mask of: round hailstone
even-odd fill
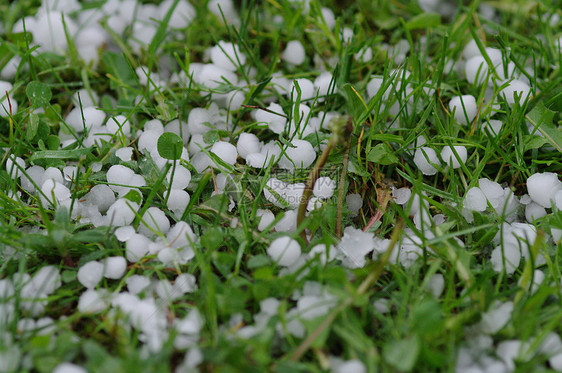
[[[501,93],[505,98],[508,104],[511,106],[516,102],[518,102],[522,105],[529,97],[531,93],[531,89],[528,84],[519,80],[514,80],[509,83],[507,87],[502,90]]]
[[[274,227],[276,231],[281,232],[287,232],[292,233],[296,231],[297,227],[297,210],[289,210],[284,213],[283,216],[277,223]]]
[[[235,73],[227,70],[218,66],[214,64],[205,64],[202,68],[199,75],[194,77],[197,82],[205,86],[210,89],[216,89],[221,85],[227,82],[235,86],[238,84],[237,77]]]
[[[168,22],[168,27],[175,29],[182,29],[188,26],[195,19],[196,15],[196,11],[194,7],[189,2],[185,0],[180,0],[177,4]],[[158,7],[158,19],[164,19],[174,2],[174,0],[164,0]]]
[[[256,217],[260,217],[260,220],[258,226],[258,230],[261,231],[265,230],[275,219],[274,215],[270,210],[266,210],[258,209],[256,213]]]
[[[308,141],[295,139],[291,142],[294,147],[290,147],[286,149],[285,154],[281,158],[279,162],[279,167],[286,169],[291,170],[295,168],[307,168],[313,163],[316,158],[316,153],[313,147]]]
[[[170,227],[170,223],[167,217],[163,211],[156,207],[150,207],[145,212],[142,217],[142,222],[139,228],[139,233],[144,234],[147,236],[153,236],[156,234],[153,232],[159,232],[165,234],[169,231]]]
[[[117,228],[114,232],[114,234],[118,241],[123,242],[125,242],[129,240],[135,233],[136,235],[134,227],[130,226],[124,226]]]
[[[288,267],[296,263],[301,255],[301,247],[297,241],[287,236],[283,236],[276,239],[272,241],[267,251],[268,254],[278,265]]]
[[[346,202],[348,210],[350,211],[352,216],[357,216],[358,213],[362,206],[363,202],[363,200],[360,194],[350,194],[346,196]]]
[[[511,317],[514,307],[513,302],[501,302],[496,300],[491,306],[489,310],[482,314],[482,318],[480,324],[482,331],[487,334],[495,334],[500,330],[507,324]]]
[[[133,152],[133,148],[131,147],[123,147],[125,148],[120,148],[115,151],[115,155],[122,161],[124,162],[128,162],[131,161]]]
[[[130,136],[131,130],[130,124],[126,117],[122,115],[118,115],[111,118],[106,122],[107,132],[113,134],[117,134],[122,135],[126,137]]]
[[[452,113],[454,112],[454,118],[459,124],[466,125],[473,121],[477,114],[478,108],[474,96],[470,95],[464,95],[462,96],[456,96],[451,99],[449,103],[449,108]]]
[[[482,85],[486,80],[488,72],[488,66],[486,61],[482,55],[476,55],[467,60],[465,64],[465,72],[466,78],[469,83],[474,84],[477,82],[478,86]]]
[[[110,279],[120,279],[125,273],[127,265],[125,258],[120,256],[112,256],[114,257],[109,257],[104,260],[104,268],[103,277]]]
[[[178,166],[170,168],[166,176],[166,180],[172,189],[185,189],[189,184],[191,180],[191,172],[186,168],[179,164]]]
[[[331,9],[322,6],[321,10],[321,14],[324,21],[328,28],[332,29],[335,27],[336,23],[335,15]]]
[[[160,133],[156,131],[152,130],[147,130],[145,129],[139,138],[138,143],[138,147],[139,151],[148,150],[146,151],[150,152],[154,150],[157,149],[157,144]]]
[[[238,66],[244,65],[246,61],[246,56],[242,54],[239,47],[231,42],[219,41],[218,45],[211,48],[210,53],[210,57],[212,62],[216,65],[227,70],[232,71],[236,71]]]
[[[562,210],[562,190],[558,190],[555,194],[554,196],[556,208],[559,210]]]
[[[77,132],[84,132],[85,129],[89,130],[93,128],[102,126],[105,119],[105,113],[102,111],[94,107],[77,107],[72,110],[67,116],[64,122]]]
[[[213,160],[210,158],[208,154],[201,152],[195,154],[191,160],[192,165],[198,173],[203,173],[203,171],[214,164]]]
[[[287,122],[285,114],[282,108],[279,104],[275,103],[271,103],[267,108],[268,111],[262,110],[257,110],[255,113],[255,118],[258,123],[259,124],[263,123],[267,124],[272,131],[280,135],[284,131]]]
[[[188,130],[190,134],[203,134],[207,132],[211,129],[210,124],[212,120],[210,113],[206,109],[202,108],[195,108],[190,111],[187,122]]]
[[[55,367],[55,369],[51,372],[54,373],[87,373],[87,370],[77,365],[71,363],[65,362],[63,362]]]
[[[539,219],[547,215],[547,213],[544,207],[534,202],[532,202],[525,207],[525,214],[526,220],[531,224],[534,220]]]
[[[558,191],[562,190],[562,184],[559,180],[557,174],[549,172],[543,173],[536,173],[530,176],[527,180],[527,185],[528,193],[532,200],[538,204],[546,208],[550,208],[553,202],[555,203],[555,197]]]
[[[105,299],[103,299],[102,295],[99,291],[93,290],[87,290],[80,296],[78,304],[78,311],[82,313],[98,313],[106,309],[108,305]]]
[[[9,94],[10,101],[8,101],[5,95],[6,91],[10,92],[13,87],[11,83],[3,81],[0,81],[0,91],[2,94],[0,97],[0,117],[8,117],[10,114],[10,108],[12,116],[17,112],[18,104],[16,100],[15,101],[11,94]],[[11,108],[9,107],[11,103]]]
[[[336,182],[328,177],[319,177],[316,181],[313,188],[313,193],[315,197],[327,199],[332,197],[334,193],[336,186]]]
[[[126,257],[128,261],[133,263],[137,262],[145,256],[148,252],[148,247],[151,242],[147,237],[141,234],[137,234],[135,233],[130,239],[126,241]]]
[[[410,188],[404,187],[403,188],[395,189],[392,191],[392,195],[394,199],[394,202],[399,205],[403,205],[407,204],[410,198],[412,193]]]
[[[225,99],[226,108],[230,111],[238,111],[242,106],[243,105],[246,98],[246,93],[242,90],[238,90],[236,91],[232,91],[226,94]]]
[[[256,153],[260,153],[261,149],[261,144],[258,137],[256,135],[249,133],[241,133],[238,140],[236,147],[239,155],[245,160],[248,156],[248,155]]]
[[[11,155],[11,156],[6,159],[6,170],[11,177],[12,179],[16,179],[22,176],[23,174],[21,170],[26,168],[25,162],[22,158]],[[62,182],[62,180],[59,181]]]
[[[491,135],[496,136],[498,136],[500,132],[503,125],[503,122],[500,120],[498,120],[491,119],[484,123],[484,129],[488,131]]]
[[[238,153],[235,146],[227,142],[223,141],[216,141],[213,145],[210,151],[216,155],[224,162],[228,164],[233,165],[236,163],[236,159],[238,155]]]
[[[497,246],[492,252],[490,261],[491,261],[493,268],[496,272],[500,272],[505,269],[506,274],[510,275],[514,273],[516,268],[518,267],[521,259],[521,255],[519,247],[514,245],[504,245],[503,251],[501,246]]]
[[[104,265],[97,261],[90,261],[79,268],[77,275],[77,279],[83,286],[89,289],[96,287],[101,280],[103,276],[104,269]]]
[[[41,199],[44,204],[48,203],[60,205],[70,200],[71,196],[71,192],[67,187],[60,183],[55,181],[52,179],[47,179],[40,188],[44,195],[41,195]],[[44,196],[46,196],[46,200]]]
[[[177,218],[181,218],[190,200],[190,196],[185,190],[179,189],[172,189],[169,194],[167,205],[168,209],[174,213]]]
[[[486,210],[487,206],[487,201],[485,195],[479,187],[473,187],[467,191],[465,198],[463,202],[463,208],[472,211],[477,211],[481,212]]]
[[[304,78],[294,79],[290,87],[290,91],[292,94],[293,98],[297,99],[298,93],[296,87],[297,83],[301,91],[300,95],[300,99],[304,101],[305,100],[309,100],[315,98],[315,90],[314,83],[308,79]]]
[[[53,167],[50,167],[45,170],[44,176],[44,180],[52,180],[59,183],[64,183],[64,179],[61,171],[57,168]]]
[[[500,184],[497,183],[485,178],[481,178],[479,181],[479,187],[486,197],[490,203],[495,209],[501,207],[504,201],[504,191]]]
[[[139,275],[133,275],[129,277],[126,280],[127,287],[130,293],[135,295],[140,293],[150,285],[150,279],[145,276]]]
[[[161,121],[157,119],[153,119],[148,121],[144,123],[144,128],[143,126],[144,131],[153,131],[157,133],[159,135],[163,133],[164,131],[164,127]]]
[[[420,171],[425,175],[433,175],[437,173],[437,168],[432,164],[440,165],[440,162],[435,151],[428,147],[421,147],[415,151],[414,158],[414,162]]]
[[[33,42],[42,47],[38,50],[41,52],[49,52],[64,53],[68,47],[66,35],[68,33],[71,39],[76,32],[77,27],[76,26],[70,17],[65,17],[63,25],[62,16],[63,16],[60,12],[50,11],[48,12],[39,12],[36,17],[36,21],[32,30],[33,36]]]
[[[135,217],[135,213],[138,209],[139,205],[129,200],[124,198],[120,198],[115,201],[109,208],[107,211],[107,216],[108,220],[107,224],[111,224],[114,226],[123,226],[130,225],[133,221]]]
[[[457,154],[456,156],[453,150],[450,146],[444,146],[441,152],[441,156],[442,160],[448,164],[454,169],[460,168],[461,162],[464,164],[467,158],[467,149],[463,146],[454,146],[453,148]],[[457,157],[458,154],[458,159]]]
[[[130,184],[135,174],[134,171],[127,167],[120,165],[114,165],[109,168],[106,174],[106,179],[109,184],[115,184],[113,185],[109,185],[110,188],[118,194],[128,188],[124,186],[132,185]]]
[[[34,192],[36,188],[40,188],[44,181],[45,168],[35,165],[30,167],[26,171],[27,176],[22,174],[21,177],[21,185],[24,190],[30,193]]]
[[[463,50],[463,58],[467,60],[475,56],[481,56],[481,53],[479,49],[475,40],[471,39],[467,44]],[[435,3],[435,0],[431,0],[429,1],[434,1]]]
[[[288,42],[286,47],[282,54],[281,58],[288,63],[294,65],[298,65],[302,64],[305,60],[305,50],[303,46],[299,40],[293,40]]]
[[[330,89],[334,90],[335,88],[335,83],[332,83],[333,77],[333,75],[329,72],[322,72],[314,81],[314,88],[318,91],[318,95],[321,96],[326,96],[329,92]]]

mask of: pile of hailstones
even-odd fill
[[[115,237],[126,246],[125,257],[113,257],[87,263],[78,270],[78,280],[87,290],[79,297],[79,312],[102,312],[112,305],[129,315],[130,325],[137,328],[150,351],[158,351],[169,335],[165,309],[169,302],[197,289],[196,278],[182,273],[172,282],[152,280],[140,275],[131,275],[126,281],[128,291],[112,294],[97,287],[103,278],[118,279],[125,275],[127,262],[134,263],[151,254],[168,266],[187,263],[194,257],[193,246],[198,240],[188,223],[180,221],[171,226],[165,212],[156,207],[147,208],[137,232],[131,225],[142,203],[128,198],[129,193],[146,186],[146,179],[124,165],[113,165],[106,172],[106,184],[95,185],[81,201],[72,201],[70,187],[72,180],[85,170],[70,164],[62,170],[26,164],[22,158],[12,157],[6,161],[6,169],[13,179],[18,180],[23,191],[38,196],[43,206],[72,206],[72,217],[95,226],[116,226]],[[240,156],[249,167],[262,168],[274,162],[286,170],[310,167],[325,144],[314,146],[303,138],[323,128],[335,114],[319,112],[315,117],[306,103],[295,104],[289,117],[278,103],[271,101],[267,109],[254,111],[254,119],[278,135],[288,134],[293,146],[284,149],[278,141],[263,143],[252,133],[240,133],[236,146],[221,140],[208,147],[202,136],[211,129],[229,130],[229,111],[239,110],[247,92],[243,88],[226,94],[213,93],[210,107],[192,109],[186,123],[175,120],[165,124],[157,120],[150,120],[134,135],[126,116],[108,118],[96,107],[97,93],[80,89],[73,98],[78,106],[68,114],[60,134],[63,147],[78,141],[85,148],[100,142],[138,137],[138,150],[149,156],[158,170],[173,162],[167,174],[167,208],[179,220],[188,206],[191,173],[184,165],[187,161],[199,173],[212,166],[224,172],[217,177],[217,193],[223,192],[227,182],[228,165],[233,166]],[[518,198],[508,189],[488,179],[482,179],[466,193],[462,207],[465,217],[471,222],[473,212],[484,212],[491,208],[507,219],[496,239],[491,261],[495,270],[513,273],[538,235],[532,221],[547,214],[550,209],[562,209],[562,185],[554,173],[538,173],[527,179],[528,194]],[[59,5],[78,16],[66,19],[67,30],[74,37],[79,56],[89,63],[97,64],[97,48],[112,42],[97,21],[108,15],[107,25],[118,33],[132,25],[135,37],[130,43],[135,52],[149,44],[156,30],[155,15],[163,18],[173,0],[166,0],[159,5],[137,4],[137,15],[132,19],[129,2],[111,0],[99,9],[82,11],[77,1],[58,2],[59,8],[44,5],[36,15],[25,19],[26,28],[31,31],[40,50],[64,53],[67,48]],[[276,238],[266,251],[285,273],[293,273],[310,259],[319,257],[322,264],[337,260],[350,269],[366,265],[368,253],[376,257],[388,248],[390,241],[348,226],[337,246],[316,245],[303,255],[299,242],[287,236]],[[141,66],[136,70],[140,83],[155,88],[171,84],[185,85],[193,78],[193,83],[212,90],[225,80],[238,86],[237,67],[246,63],[246,57],[235,44],[222,41],[208,51],[209,63],[191,63],[189,73],[158,75]],[[530,81],[510,63],[504,69],[501,51],[486,47],[490,67],[473,40],[464,50],[463,59],[447,66],[464,74],[470,83],[481,84],[494,75],[507,83],[500,94],[510,105],[531,95]],[[0,293],[8,298],[19,288],[24,299],[18,306],[36,318],[43,312],[47,296],[60,287],[60,275],[55,267],[47,266],[33,274],[0,280]],[[296,213],[304,188],[302,183],[292,184],[273,178],[265,183],[264,198],[282,210],[283,217],[272,227],[275,217],[271,210],[259,210],[259,230],[273,229],[290,233],[296,231]],[[303,320],[325,315],[336,300],[317,283],[307,282],[303,290],[295,294],[296,306],[288,312],[288,328],[278,327],[278,332],[304,337]],[[447,167],[458,168],[467,161],[467,149],[462,146],[443,147],[439,155],[425,138],[419,138],[413,155],[415,164],[426,175],[433,175]],[[444,215],[430,216],[426,195],[413,193],[409,188],[393,189],[394,202],[407,208],[417,227],[430,236],[430,228],[445,221]],[[268,87],[288,96],[296,94],[296,83],[302,101],[326,95],[331,87],[332,75],[325,70],[313,81],[304,78],[291,81],[276,75]],[[178,348],[189,348],[186,360],[195,365],[202,358],[196,344],[203,320],[195,308],[183,319],[173,321],[178,334],[175,342]],[[422,240],[407,228],[390,261],[410,267],[423,252]],[[474,96],[464,95],[450,99],[449,107],[459,125],[473,124],[479,111]],[[179,161],[171,162],[161,157],[156,146],[158,138],[164,131],[181,135],[185,145]],[[383,95],[389,113],[397,115],[398,105],[391,99],[398,93],[412,105],[406,71],[396,71],[391,78],[396,80]],[[279,301],[272,298],[262,301],[260,313],[254,315],[255,324],[239,329],[237,335],[247,337],[260,331],[277,311]],[[333,195],[336,182],[323,176],[316,183],[307,211],[318,208]],[[185,28],[196,14],[187,1],[180,1],[169,23],[171,29]],[[288,43],[281,57],[289,65],[297,66],[305,61],[305,50],[297,40]],[[54,320],[25,318],[17,324],[21,331],[47,330]],[[210,1],[211,11],[219,4],[222,13],[235,23],[237,16],[230,1]],[[357,214],[362,205],[361,195],[351,194],[345,198],[351,215]],[[502,121],[488,118],[481,126],[493,136],[501,133]],[[367,98],[373,97],[383,87],[384,79],[376,77],[367,84]],[[3,79],[12,79],[21,61],[15,56],[1,73]],[[132,147],[120,147],[114,154],[125,164],[133,159]],[[1,303],[4,321],[10,320],[16,312],[14,302]],[[484,102],[493,117],[498,102],[489,89]],[[403,59],[408,50],[404,42],[393,49],[396,60]],[[437,296],[443,289],[443,279],[436,275],[432,282],[432,290]],[[333,12],[322,8],[323,19],[332,29],[335,25]],[[4,80],[0,85],[3,91],[12,91],[12,84]],[[516,221],[523,205],[527,222]],[[545,274],[536,269],[535,284],[540,283]],[[552,229],[553,241],[559,241],[562,231]],[[13,32],[24,31],[21,20],[14,25]],[[385,309],[384,299],[374,304],[380,311]],[[101,172],[102,164],[92,164],[92,171]],[[367,58],[373,52],[366,50],[356,58]],[[17,111],[17,102],[11,98],[11,112]],[[2,101],[2,115],[7,116],[8,106]],[[10,197],[21,200],[21,191],[16,191]],[[351,30],[344,29],[344,39],[352,37]],[[242,315],[235,315],[231,323],[238,324]],[[538,257],[538,266],[545,261]]]

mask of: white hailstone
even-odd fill
[[[503,125],[503,122],[500,120],[498,120],[491,119],[484,123],[484,129],[488,131],[491,135],[496,136],[498,136],[500,132]]]
[[[125,243],[125,253],[129,262],[135,263],[142,259],[148,252],[148,246],[151,242],[146,236],[141,234],[136,233]]]
[[[308,141],[295,139],[291,142],[294,147],[289,147],[285,150],[285,154],[281,158],[279,162],[279,167],[286,169],[291,170],[295,168],[307,168],[313,163],[316,158],[316,153],[313,147]]]
[[[170,227],[170,223],[167,217],[163,211],[156,207],[149,207],[143,215],[141,224],[139,227],[139,233],[144,234],[147,236],[153,236],[158,232],[165,234],[169,231]]]
[[[173,289],[176,293],[182,294],[191,293],[199,289],[196,282],[196,278],[193,274],[184,273],[177,276],[174,282]]]
[[[436,273],[430,278],[428,282],[427,281],[426,289],[430,291],[432,295],[436,298],[439,298],[443,291],[445,282],[444,280],[444,276],[440,273]]]
[[[301,79],[296,79],[292,81],[290,88],[290,92],[295,100],[298,96],[298,91],[296,87],[298,85],[301,91],[300,95],[300,99],[304,101],[309,100],[314,98],[316,90],[313,82],[308,79],[304,78],[299,78]]]
[[[189,141],[190,135],[188,123],[184,121],[180,121],[179,119],[174,119],[166,124],[164,128],[164,132],[168,132],[173,133],[181,137],[183,141],[184,145],[187,145]]]
[[[353,37],[353,31],[352,29],[348,27],[344,27],[342,30],[341,35],[341,41],[345,43],[346,43],[350,42]]]
[[[135,230],[134,227],[130,226],[124,226],[116,229],[115,228],[114,234],[118,241],[123,242],[125,242],[129,240],[135,234]]]
[[[11,58],[0,72],[0,77],[1,79],[12,80],[15,76],[17,72],[22,60],[19,56],[15,55],[15,56]]]
[[[166,180],[172,189],[177,189],[181,190],[186,188],[189,184],[191,180],[191,173],[188,169],[181,165],[170,168],[166,176]]]
[[[255,216],[260,218],[258,226],[258,230],[261,231],[265,230],[275,219],[275,217],[273,213],[269,210],[258,209]]]
[[[288,42],[286,47],[282,54],[281,58],[288,63],[294,65],[298,65],[302,64],[305,60],[305,50],[301,42],[297,40],[293,40]]]
[[[124,148],[120,148],[115,151],[115,155],[122,161],[125,162],[127,162],[131,161],[133,152],[133,148],[131,147],[122,147]]]
[[[322,19],[323,19],[328,28],[332,29],[335,27],[336,23],[335,15],[331,9],[326,7],[322,7],[321,10]]]
[[[203,152],[200,152],[195,154],[191,160],[191,164],[195,169],[198,173],[202,173],[208,168],[215,164],[213,160],[209,157],[209,155]]]
[[[130,225],[133,221],[136,215],[135,214],[139,207],[140,206],[136,203],[124,198],[119,198],[111,205],[107,211],[106,215],[108,219],[107,223],[117,227],[122,226]]]
[[[267,107],[268,111],[262,110],[257,110],[255,113],[255,118],[258,123],[259,124],[263,123],[267,124],[272,131],[280,135],[285,129],[287,122],[286,117],[281,106],[276,103],[272,103]]]
[[[332,197],[334,193],[336,186],[336,182],[328,177],[319,177],[316,181],[313,188],[313,193],[315,197],[327,199]]]
[[[520,250],[518,246],[510,245],[503,245],[503,249],[501,245],[495,248],[492,252],[490,261],[491,261],[493,268],[496,272],[501,272],[505,269],[506,274],[510,275],[514,273],[517,267],[519,266],[521,258],[521,254]]]
[[[454,114],[454,118],[459,124],[466,125],[472,122],[476,116],[478,111],[478,107],[475,100],[474,96],[470,95],[465,95],[461,96],[456,96],[452,98],[449,103],[449,110]]]
[[[130,293],[135,295],[140,293],[145,289],[149,287],[151,282],[149,278],[145,276],[139,275],[133,275],[129,277],[126,280],[127,287]]]
[[[90,204],[97,207],[101,213],[105,213],[110,206],[115,202],[115,196],[114,192],[108,185],[102,184],[98,184],[91,188],[89,192],[84,196],[85,203]]]
[[[196,10],[189,2],[185,0],[179,1],[171,15],[168,26],[174,29],[182,29],[186,27],[195,19],[196,15]],[[158,18],[163,19],[166,15],[173,4],[175,0],[164,0],[158,7]]]
[[[287,128],[288,132],[292,135],[295,131],[302,132],[305,130],[309,120],[309,116],[311,108],[305,104],[301,103],[298,107],[294,104],[291,110],[293,116],[289,124],[289,128]]]
[[[326,265],[326,263],[333,261],[336,257],[336,249],[333,245],[319,244],[311,248],[308,254],[309,257],[312,258],[318,257],[322,266]]]
[[[163,133],[164,131],[164,127],[161,121],[157,119],[153,119],[144,123],[143,131],[153,131],[157,134],[159,135]]]
[[[497,183],[485,178],[481,178],[478,183],[479,187],[486,197],[492,206],[496,209],[501,208],[504,201],[504,191],[501,186]]]
[[[249,154],[260,153],[261,149],[261,144],[258,137],[256,135],[249,133],[241,133],[237,142],[236,148],[238,153],[243,159],[247,158]]]
[[[300,314],[300,317],[305,320],[309,320],[326,315],[335,305],[335,301],[334,297],[330,295],[325,293],[320,295],[304,295],[300,297],[297,301],[297,305],[296,307]]]
[[[352,216],[357,216],[357,215],[363,204],[363,200],[360,194],[350,194],[346,196],[346,202],[348,210],[350,211]]]
[[[195,108],[190,111],[188,118],[187,124],[188,128],[188,132],[193,135],[194,134],[203,134],[207,132],[211,129],[210,125],[212,121],[211,114],[206,109],[202,108]]]
[[[26,164],[25,166],[25,162],[22,158],[18,157],[14,157],[13,155],[10,155],[6,160],[6,170],[11,177],[12,179],[16,179],[22,176],[23,174],[21,170],[25,170]],[[61,181],[59,182],[62,182],[62,178],[61,176]]]
[[[15,294],[15,288],[10,278],[0,279],[0,298],[5,299],[7,299],[11,297]]]
[[[534,220],[539,219],[547,215],[547,213],[544,207],[534,202],[533,202],[525,206],[525,216],[526,220],[530,223],[534,222]]]
[[[65,123],[75,130],[77,132],[84,132],[84,130],[90,130],[93,128],[101,127],[105,119],[105,116],[104,112],[94,107],[76,107],[69,113],[65,119]]]
[[[36,189],[41,187],[44,181],[43,177],[45,172],[44,168],[40,166],[34,165],[25,170],[26,175],[24,174],[21,175],[21,185],[24,190],[32,194]]]
[[[479,54],[468,59],[465,64],[465,74],[468,82],[472,84],[482,85],[486,80],[488,73],[488,65],[486,61],[483,56]]]
[[[286,191],[288,184],[276,178],[270,178],[266,183],[263,190],[263,193],[266,200],[272,203],[278,207],[284,207],[283,202],[286,202],[285,197]]]
[[[34,274],[29,284],[33,288],[37,289],[41,294],[47,294],[47,295],[52,293],[61,286],[61,276],[57,267],[50,265],[43,267]]]
[[[479,56],[482,54],[481,53],[475,40],[471,39],[467,44],[463,50],[463,58],[467,60],[475,56]]]
[[[44,174],[43,177],[44,180],[52,180],[59,183],[63,184],[64,183],[64,179],[61,171],[57,168],[53,167],[50,167],[46,169]]]
[[[296,263],[299,258],[301,254],[301,248],[299,242],[287,236],[283,236],[278,238],[271,242],[271,243],[267,250],[268,255],[275,261],[278,265],[288,267]]]
[[[557,174],[549,172],[543,173],[536,173],[530,176],[527,180],[527,185],[528,193],[532,200],[538,204],[546,208],[550,208],[553,202],[556,203],[555,198],[556,194],[562,189],[562,183],[558,178]]]
[[[146,130],[146,128],[140,136],[138,142],[138,147],[139,151],[148,150],[146,151],[150,152],[154,150],[157,149],[157,144],[160,133],[157,132],[153,130]]]
[[[392,193],[392,197],[393,197],[395,203],[399,205],[403,205],[407,204],[410,198],[412,193],[410,188],[404,187],[403,188],[393,189]]]
[[[164,280],[157,281],[154,286],[154,290],[159,297],[164,300],[172,301],[181,297],[182,295],[181,293],[174,291],[172,284],[166,279],[162,279]]]
[[[477,211],[481,212],[486,210],[487,206],[487,200],[485,195],[479,187],[473,187],[467,191],[465,198],[463,202],[463,208],[464,208],[470,211]]]
[[[562,190],[558,190],[554,195],[554,200],[556,207],[558,210],[562,210]]]
[[[247,156],[246,160],[246,164],[251,167],[256,168],[262,168],[267,165],[267,156],[263,154],[259,153],[252,153]]]
[[[220,67],[214,64],[205,64],[198,75],[194,77],[197,83],[201,84],[210,89],[216,89],[221,85],[227,82],[235,86],[239,83],[238,82],[237,77],[235,73]]]
[[[230,111],[237,111],[241,108],[245,101],[246,97],[246,93],[242,90],[235,90],[237,91],[232,91],[227,93],[225,97],[225,107]]]
[[[233,166],[236,162],[236,158],[238,157],[238,153],[235,146],[227,142],[223,141],[217,141],[212,145],[210,152],[216,155],[224,162]]]
[[[167,205],[168,209],[178,218],[181,218],[190,200],[190,196],[185,190],[179,189],[172,189],[169,194]]]
[[[108,304],[102,292],[91,289],[84,291],[79,298],[78,305],[78,311],[82,313],[97,313],[101,312],[107,308]]]
[[[71,193],[69,189],[64,185],[51,179],[47,179],[41,187],[42,195],[40,196],[42,203],[47,204],[49,203],[59,205],[65,205],[69,202],[71,197]]]
[[[82,367],[78,366],[78,365],[67,362],[63,362],[56,366],[52,373],[87,373],[87,370]]]
[[[126,117],[122,115],[118,115],[111,118],[107,121],[106,126],[109,133],[122,135],[126,137],[130,136],[131,132],[131,128],[130,123]]]
[[[63,15],[59,12],[51,11],[49,12],[40,12],[36,17],[36,21],[32,29],[33,37],[33,42],[41,47],[38,51],[43,52],[51,52],[64,53],[68,47],[65,28],[65,26],[70,38],[72,38],[76,32],[77,28],[73,20],[69,17],[64,18],[65,25],[64,27],[62,19]]]
[[[244,65],[246,61],[246,56],[241,52],[239,47],[231,42],[219,41],[218,45],[216,45],[210,49],[210,57],[212,62],[216,65],[227,70],[232,71],[236,71],[238,67]]]
[[[308,212],[321,208],[323,205],[323,200],[317,197],[314,196],[310,198],[308,203],[307,206],[307,211],[310,211]]]
[[[344,256],[344,265],[350,268],[358,268],[363,267],[366,263],[365,255],[374,250],[374,246],[375,246],[373,233],[366,232],[349,226],[344,229],[344,234],[337,246],[337,248]]]
[[[229,24],[239,24],[238,16],[234,2],[231,0],[210,0],[207,6],[210,11],[221,21],[225,21]]]
[[[205,142],[202,134],[196,134],[192,135],[188,146],[188,150],[189,154],[193,155],[202,151],[200,150],[208,148],[208,146]]]
[[[318,95],[321,96],[325,96],[329,93],[330,89],[335,91],[335,82],[333,83],[332,84],[333,76],[330,72],[322,72],[314,81],[314,88],[318,91]]]
[[[435,151],[431,148],[427,147],[421,147],[416,150],[414,154],[414,162],[420,171],[425,175],[432,175],[436,174],[438,170],[433,164],[440,166],[440,162]]]
[[[279,220],[275,226],[275,230],[279,232],[287,232],[292,233],[296,231],[297,227],[297,210],[289,210],[284,213],[282,218]]]
[[[441,157],[444,162],[448,164],[454,169],[456,169],[466,162],[467,156],[467,149],[463,146],[453,146],[454,150],[457,154],[456,156],[453,150],[450,146],[444,146],[441,152]],[[458,154],[458,159],[457,157]]]
[[[500,92],[505,98],[508,104],[511,106],[516,102],[518,102],[522,105],[529,97],[531,93],[531,89],[528,84],[519,80],[513,80]]]
[[[134,171],[127,167],[120,165],[112,165],[108,170],[106,174],[106,179],[109,184],[109,186],[114,192],[119,193],[123,191],[128,190],[127,186],[131,185],[131,182],[135,174]]]
[[[176,249],[188,248],[191,249],[192,243],[196,241],[196,237],[192,229],[186,222],[180,221],[173,226],[170,230],[166,238],[169,247]]]
[[[95,288],[101,280],[103,276],[104,269],[104,265],[97,261],[90,261],[79,268],[77,275],[78,281],[85,287],[89,289],[91,288]]]
[[[104,268],[103,277],[110,279],[120,279],[125,273],[127,265],[125,258],[121,256],[112,256],[114,257],[109,257],[105,259],[103,264]]]

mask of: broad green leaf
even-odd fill
[[[386,362],[395,368],[400,371],[409,371],[413,369],[417,360],[420,350],[420,343],[417,337],[409,337],[401,340],[397,340],[386,343],[383,349],[383,357]]]
[[[157,147],[159,155],[163,158],[170,160],[175,160],[180,159],[182,153],[183,147],[183,140],[177,135],[173,133],[169,132],[164,132],[159,138],[157,143]]]
[[[45,84],[37,81],[33,81],[27,85],[26,90],[26,94],[33,108],[39,108],[48,105],[52,97],[52,93],[49,87]]]
[[[562,130],[561,130],[553,125],[553,120],[555,113],[547,108],[541,100],[526,116],[526,117],[532,125],[540,131],[552,146],[556,148],[560,152],[562,152]]]
[[[549,142],[546,138],[534,135],[527,135],[529,136],[524,136],[525,143],[524,147],[524,151],[527,151],[533,149],[537,149],[541,147]]]
[[[89,155],[92,150],[91,148],[84,148],[86,149],[62,150],[46,150],[42,151],[34,152],[30,158],[30,161],[41,159],[77,159],[85,155]]]
[[[60,145],[60,139],[58,136],[54,135],[49,135],[46,140],[46,144],[48,149],[52,151],[57,151]]]
[[[26,129],[25,135],[27,140],[30,141],[34,138],[37,133],[39,126],[39,121],[40,123],[39,117],[36,113],[31,113],[29,117],[29,120],[27,124]]]
[[[131,190],[122,198],[124,198],[130,201],[138,204],[142,203],[142,195],[136,190]]]
[[[425,13],[425,12],[411,18],[406,24],[406,28],[409,30],[418,29],[423,29],[435,27],[441,25],[441,16],[436,13]]]
[[[219,131],[213,130],[206,132],[203,135],[203,140],[205,143],[206,144],[211,145],[220,140],[220,136],[218,132]]]
[[[414,306],[412,313],[412,324],[415,330],[421,335],[428,335],[438,333],[443,329],[444,323],[441,308],[436,300],[432,299],[427,299]]]
[[[388,165],[396,163],[399,161],[398,157],[394,153],[393,149],[384,143],[380,143],[373,147],[367,156],[367,160],[371,162],[383,165]]]

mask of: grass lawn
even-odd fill
[[[153,1],[117,0],[0,1],[0,372],[366,372],[521,372],[562,371],[562,306],[560,256],[562,229],[562,3],[558,1],[461,1],[181,0]]]

